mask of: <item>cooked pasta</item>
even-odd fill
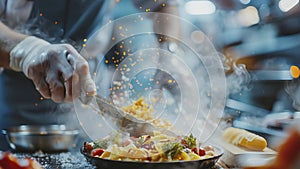
[[[149,106],[148,104],[144,102],[144,98],[141,98],[136,101],[134,101],[131,105],[123,107],[121,109],[139,119],[152,123],[153,125],[158,127],[161,128],[167,128],[171,127],[171,123],[168,120],[164,119],[155,119],[153,116],[153,111],[154,113],[153,106],[151,105]]]
[[[145,135],[138,137],[131,137],[125,133],[118,133],[109,137],[92,142],[85,142],[84,147],[84,151],[92,156],[107,159],[113,160],[132,161],[155,162],[185,161],[198,160],[213,157],[214,155],[214,149],[210,147],[199,148],[196,138],[192,134],[189,136],[171,136],[163,134],[155,131],[153,135]],[[154,119],[152,115],[153,111],[153,107],[145,103],[143,98],[141,98],[130,105],[122,108],[126,112],[134,116],[139,119],[147,121],[151,123],[156,126],[166,128],[170,127],[171,123],[166,120]]]
[[[125,137],[115,136],[89,143],[86,142],[84,146],[84,150],[89,153],[93,156],[105,159],[115,160],[130,161],[157,162],[184,161],[198,160],[208,158],[214,156],[214,150],[211,148],[197,148],[196,138],[191,135],[189,136],[179,137],[168,136],[164,134],[159,133],[155,133],[154,136],[146,135],[137,138],[131,137]]]

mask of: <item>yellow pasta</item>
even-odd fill
[[[125,138],[119,140],[115,140],[116,137],[108,139],[104,139],[97,141],[93,143],[89,143],[91,147],[93,147],[90,151],[91,155],[100,158],[113,160],[132,161],[156,162],[177,161],[187,161],[198,160],[207,158],[215,156],[211,150],[206,154],[204,149],[200,148],[197,148],[196,139],[191,134],[190,136],[178,137],[168,136],[157,132],[154,136],[144,135],[138,138],[130,137]],[[101,154],[94,154],[100,149]],[[109,145],[104,148],[98,145]],[[103,144],[103,142],[110,142],[107,144]]]
[[[112,136],[90,143],[85,143],[84,147],[84,151],[90,153],[92,156],[112,160],[133,161],[154,162],[186,161],[198,160],[213,157],[214,153],[213,149],[209,148],[209,154],[203,148],[199,147],[196,138],[192,134],[188,136],[172,136],[166,135],[156,131],[152,136],[148,135],[144,135],[137,138],[128,136],[128,135],[122,133]],[[136,117],[136,118],[150,122],[156,126],[167,128],[171,126],[170,122],[166,120],[154,119],[152,115],[153,111],[153,107],[148,105],[144,102],[144,98],[140,98],[140,99],[134,102],[131,105],[121,108],[126,112]]]
[[[141,98],[136,101],[134,101],[131,105],[124,107],[121,109],[139,119],[152,123],[155,126],[162,128],[167,128],[171,127],[171,123],[168,120],[164,119],[155,119],[153,116],[153,111],[154,113],[153,106],[151,105],[149,106],[148,104],[144,102],[144,98]]]

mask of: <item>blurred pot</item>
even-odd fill
[[[11,148],[18,151],[35,151],[39,150],[47,152],[60,151],[65,151],[73,147],[79,133],[79,131],[75,129],[70,129],[63,125],[43,125],[39,126],[35,125],[22,125],[4,129],[3,128],[2,132],[5,136]]]

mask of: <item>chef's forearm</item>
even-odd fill
[[[9,68],[10,54],[9,54],[12,49],[21,41],[24,39],[25,39],[26,35],[22,34],[19,33],[12,30],[0,21],[0,67]]]

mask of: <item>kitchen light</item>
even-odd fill
[[[202,0],[204,1],[190,1],[185,4],[185,10],[188,14],[193,15],[205,15],[212,14],[216,11],[216,7],[214,3],[210,1],[206,0]]]
[[[240,10],[237,14],[237,19],[240,25],[243,26],[249,26],[259,23],[260,20],[259,17],[257,9],[253,6],[249,6],[244,9]]]
[[[280,10],[284,12],[287,12],[294,7],[299,3],[299,0],[280,0],[278,5],[279,5]]]
[[[240,0],[241,3],[245,5],[250,3],[252,1],[250,0]]]

